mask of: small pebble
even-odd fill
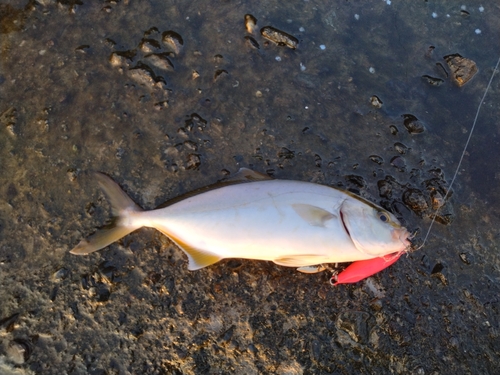
[[[326,48],[326,46],[322,44],[322,45],[319,46],[321,50],[325,50]]]
[[[481,12],[485,11],[484,10],[484,7],[482,6],[481,6],[477,9]]]
[[[281,61],[281,57],[280,56],[276,56],[275,59],[277,61]]]
[[[299,30],[300,32],[304,32],[305,30],[305,28],[304,27],[300,27]]]
[[[481,35],[481,30],[479,29],[475,29],[475,33],[479,35],[480,33]]]
[[[360,17],[359,14],[355,14],[354,17],[356,20],[359,20]]]
[[[383,104],[383,102],[375,95],[373,95],[370,99],[370,103],[376,108],[381,108]]]
[[[369,71],[372,75],[373,74],[375,73],[375,68],[371,67],[370,66]]]
[[[245,25],[247,32],[252,34],[255,32],[256,28],[257,20],[254,16],[250,14],[246,14],[244,17]]]
[[[306,68],[301,62],[300,65],[300,69],[301,71],[305,71],[306,69]]]
[[[296,49],[299,43],[298,39],[291,35],[281,30],[275,28],[271,26],[264,26],[260,31],[262,36],[267,39],[277,44],[277,45],[286,46],[292,49]]]
[[[437,18],[438,17],[437,13],[433,12],[432,15],[433,18]]]

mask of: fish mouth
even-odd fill
[[[411,240],[414,236],[405,228],[404,227],[400,229],[399,237],[398,235],[400,241],[404,244],[406,249],[411,249],[413,246],[413,244]]]
[[[418,232],[418,230],[413,231],[415,232],[411,232],[407,231],[407,237],[401,239],[403,243],[408,244],[408,245],[407,249],[413,251],[418,250],[423,246],[418,246],[418,241],[416,240],[416,236]]]

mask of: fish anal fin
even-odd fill
[[[336,216],[329,212],[319,207],[307,204],[296,203],[298,204],[292,204],[292,207],[297,214],[304,220],[311,225],[315,226],[324,227],[326,222],[336,217]]]
[[[168,233],[167,231],[161,230],[161,232],[171,239],[180,249],[184,251],[188,258],[188,270],[192,271],[200,269],[214,264],[223,259],[220,255],[214,254],[205,250],[199,249],[188,244],[184,241]]]
[[[231,182],[243,182],[258,181],[270,180],[274,179],[265,174],[258,172],[252,170],[247,168],[242,167],[233,176],[226,180],[226,181]]]
[[[201,250],[195,248],[185,244],[180,246],[183,251],[188,255],[189,262],[188,269],[192,271],[200,269],[211,265],[216,263],[222,259],[220,256]]]

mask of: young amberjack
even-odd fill
[[[234,178],[221,185],[174,201],[162,208],[145,211],[132,201],[112,179],[101,173],[96,173],[96,178],[110,201],[115,218],[114,226],[99,230],[92,236],[82,241],[71,250],[72,254],[84,255],[103,248],[141,227],[152,227],[162,232],[186,253],[189,262],[188,269],[195,270],[208,266],[226,258],[239,258],[267,260],[283,266],[297,267],[304,272],[319,272],[322,267],[311,267],[318,264],[376,260],[371,264],[388,262],[384,256],[391,254],[399,254],[410,249],[409,233],[390,212],[354,194],[319,184],[297,181],[272,179],[266,175],[242,168]]]

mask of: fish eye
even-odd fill
[[[390,218],[386,213],[382,212],[378,212],[378,216],[379,218],[382,222],[386,223],[390,222]]]

